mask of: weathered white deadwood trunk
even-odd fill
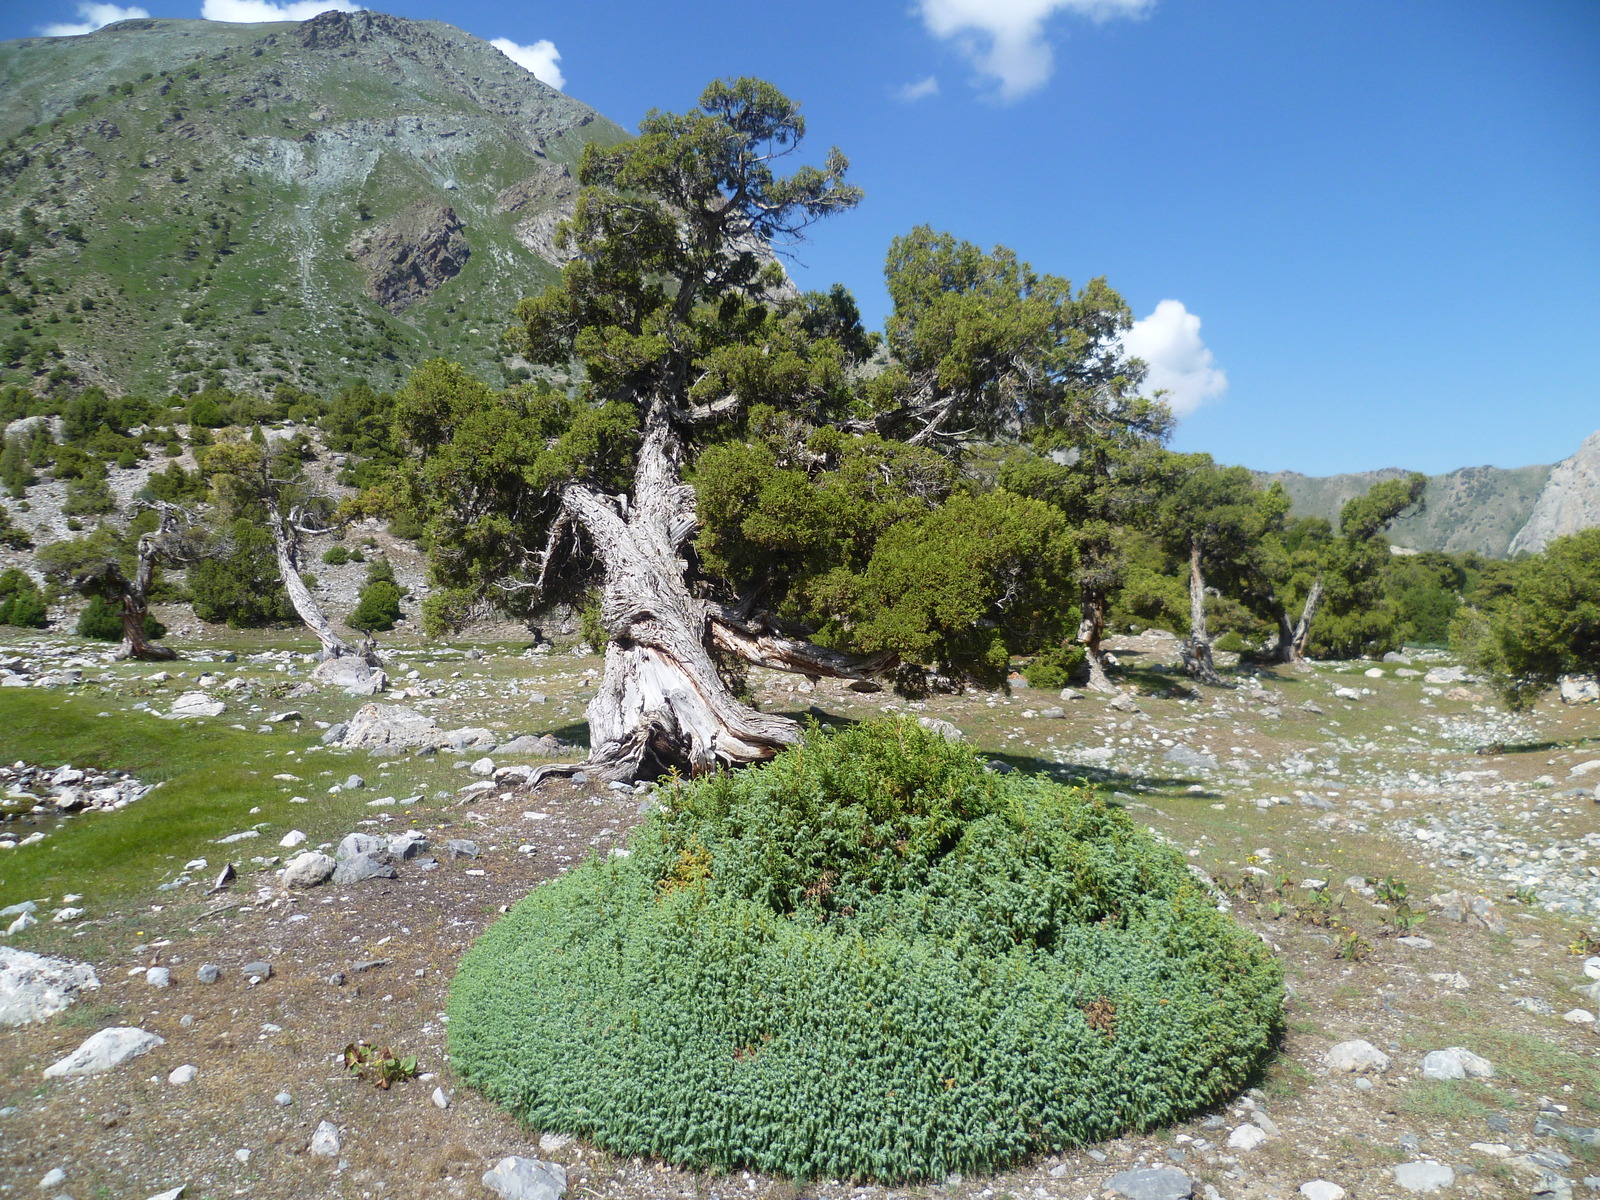
[[[1102,641],[1104,632],[1105,606],[1105,595],[1098,591],[1085,589],[1082,595],[1081,606],[1082,616],[1076,640],[1084,647],[1089,675],[1088,687],[1095,692],[1113,693],[1118,690],[1108,677]]]
[[[1301,615],[1293,633],[1291,644],[1293,657],[1290,661],[1299,662],[1304,660],[1312,626],[1324,593],[1323,579],[1319,573],[1308,594]]]
[[[1215,669],[1211,641],[1207,631],[1204,606],[1205,590],[1201,561],[1200,541],[1191,538],[1189,584],[1191,627],[1190,635],[1182,648],[1182,658],[1187,673],[1207,683],[1220,685],[1224,682]]]
[[[298,566],[298,546],[291,530],[293,515],[287,520],[277,503],[270,500],[267,503],[277,565],[291,604],[304,623],[319,639],[325,657],[332,658],[354,654],[354,650],[336,633],[309,589],[301,578]]]
[[[694,490],[681,482],[677,441],[660,411],[648,415],[632,498],[607,496],[583,484],[569,484],[561,497],[565,513],[580,527],[603,568],[601,618],[608,635],[603,678],[587,709],[591,750],[584,764],[543,766],[533,779],[582,770],[603,780],[632,781],[675,768],[691,774],[764,760],[798,739],[800,731],[795,721],[751,708],[732,695],[716,667],[717,650],[775,669],[856,679],[890,665],[891,659],[858,660],[779,635],[759,621],[742,620],[719,604],[693,596],[686,583],[686,564],[678,554],[696,526]]]

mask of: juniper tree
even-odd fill
[[[1065,280],[1035,274],[1008,251],[987,252],[924,228],[894,242],[886,273],[895,308],[886,333],[887,364],[867,362],[875,347],[844,290],[796,296],[767,248],[792,242],[813,222],[853,207],[861,197],[838,150],[785,176],[775,171],[805,133],[798,107],[767,83],[744,79],[711,85],[691,113],[647,115],[633,143],[585,149],[576,213],[561,235],[571,256],[559,284],[518,307],[514,338],[530,362],[581,372],[572,395],[527,383],[496,392],[446,362],[425,364],[395,397],[410,503],[425,511],[436,591],[424,613],[434,628],[485,601],[522,614],[595,586],[607,668],[588,710],[592,749],[586,768],[603,778],[632,778],[670,765],[695,771],[767,758],[799,735],[794,721],[741,703],[718,669],[720,659],[848,680],[884,672],[901,660],[1002,668],[1009,648],[1060,617],[1073,553],[1060,516],[1035,500],[979,489],[957,469],[963,448],[978,438],[1075,438],[1128,398],[1130,372],[1114,343],[1129,313],[1102,280],[1076,292]]]

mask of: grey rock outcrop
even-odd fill
[[[322,853],[311,851],[299,855],[289,861],[284,870],[282,881],[285,887],[306,888],[317,886],[326,881],[333,875],[336,868],[335,860]]]
[[[412,709],[397,705],[374,704],[366,704],[352,717],[337,745],[347,749],[365,749],[371,751],[402,751],[426,746],[435,747],[443,744],[443,738],[434,719]]]
[[[1575,453],[1555,466],[1526,523],[1511,541],[1507,554],[1514,555],[1523,552],[1537,553],[1545,549],[1553,540],[1600,524],[1600,430],[1587,437]]]
[[[451,206],[425,200],[415,202],[383,224],[354,238],[346,249],[367,272],[367,293],[387,310],[398,313],[425,298],[462,270],[470,251],[459,217]]]
[[[100,982],[91,966],[0,946],[0,1026],[13,1026],[46,1020],[70,1006],[84,990],[99,988]]]
[[[164,1038],[135,1027],[112,1027],[101,1030],[90,1037],[76,1050],[44,1070],[45,1078],[55,1078],[99,1074],[165,1043]]]
[[[564,1165],[518,1156],[509,1156],[499,1161],[493,1169],[483,1175],[482,1184],[504,1200],[560,1200],[567,1188],[567,1173]]]

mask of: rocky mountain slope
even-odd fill
[[[1512,554],[1541,551],[1554,539],[1600,524],[1600,431],[1586,438],[1576,453],[1555,466],[1526,523],[1513,540],[1509,549]]]
[[[1558,488],[1556,474],[1563,469],[1542,465],[1508,469],[1486,466],[1465,468],[1429,478],[1422,509],[1397,520],[1389,533],[1392,543],[1412,549],[1478,553],[1498,558],[1523,550],[1542,548],[1552,534],[1535,543],[1529,540],[1537,512],[1550,514],[1537,520],[1565,534],[1600,520],[1600,434],[1585,442],[1587,466],[1566,474]],[[1292,499],[1294,515],[1323,517],[1336,525],[1342,504],[1384,479],[1403,477],[1407,473],[1396,467],[1373,471],[1314,478],[1292,472],[1257,473],[1263,483],[1282,482]],[[1583,450],[1561,466],[1585,457]]]
[[[82,37],[25,39],[0,45],[0,381],[158,393],[215,383],[268,389],[282,381],[320,392],[353,378],[389,387],[413,364],[436,353],[456,358],[494,380],[513,367],[498,339],[514,304],[556,278],[552,232],[577,192],[571,172],[587,142],[616,143],[626,132],[588,107],[547,86],[488,44],[448,25],[365,12],[329,12],[302,23],[227,24],[193,20],[131,19]]]

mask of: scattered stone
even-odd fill
[[[1436,686],[1466,682],[1469,678],[1466,668],[1459,666],[1433,668],[1424,675],[1424,683]]]
[[[401,861],[408,861],[419,857],[430,846],[427,838],[417,830],[408,830],[388,838],[386,849],[391,858]]]
[[[176,1187],[148,1197],[147,1200],[181,1200],[186,1190],[186,1185],[181,1184]]]
[[[478,858],[480,853],[478,845],[474,842],[466,839],[451,839],[446,842],[445,850],[452,859],[466,858],[473,859]]]
[[[1303,1183],[1298,1190],[1308,1200],[1343,1200],[1346,1195],[1345,1189],[1333,1182],[1319,1179]]]
[[[207,963],[201,965],[196,972],[196,978],[199,983],[208,985],[217,983],[221,977],[221,968],[215,964]]]
[[[338,862],[332,874],[333,883],[340,885],[345,885],[377,878],[395,879],[399,875],[394,867],[371,854],[362,853]]]
[[[1477,1079],[1486,1079],[1494,1077],[1494,1067],[1490,1061],[1460,1047],[1450,1048],[1429,1052],[1422,1061],[1422,1075],[1427,1080],[1444,1081],[1470,1078]]]
[[[1123,691],[1119,691],[1107,701],[1108,707],[1125,713],[1136,714],[1142,711],[1131,695]]]
[[[1189,770],[1206,771],[1217,770],[1218,762],[1214,756],[1196,750],[1180,743],[1171,747],[1163,756],[1165,761]]]
[[[494,761],[488,757],[482,757],[470,764],[470,772],[475,775],[485,777],[494,775],[496,767]]]
[[[447,1110],[450,1106],[450,1098],[441,1087],[436,1087],[432,1093],[431,1098],[433,1104],[438,1108],[442,1110]]]
[[[1479,896],[1468,897],[1458,890],[1430,896],[1427,902],[1436,909],[1441,919],[1454,923],[1480,927],[1496,933],[1506,933],[1507,926],[1496,905],[1485,897]]]
[[[259,982],[264,981],[272,977],[273,971],[271,965],[263,960],[246,963],[241,969],[241,975],[253,982]]]
[[[110,1027],[97,1032],[80,1045],[78,1049],[45,1069],[43,1073],[46,1078],[53,1078],[99,1074],[165,1043],[165,1039],[136,1027]]]
[[[1231,1133],[1227,1141],[1228,1148],[1249,1151],[1258,1148],[1268,1140],[1268,1135],[1260,1128],[1253,1124],[1237,1126]]]
[[[964,734],[951,722],[937,718],[924,716],[917,719],[917,724],[949,742],[959,742],[964,741]]]
[[[296,856],[287,863],[282,874],[283,886],[293,888],[310,888],[322,884],[335,874],[337,865],[335,860],[320,852],[309,851]]]
[[[371,688],[375,669],[364,658],[348,655],[342,655],[322,662],[311,672],[311,680],[320,684],[342,688]]]
[[[40,1180],[38,1186],[42,1190],[56,1187],[65,1182],[67,1177],[64,1171],[60,1167],[49,1170]]]
[[[198,1076],[198,1068],[190,1064],[185,1064],[173,1070],[168,1077],[168,1083],[176,1085],[183,1085],[191,1082]]]
[[[1382,1074],[1388,1070],[1391,1061],[1387,1055],[1365,1040],[1359,1039],[1336,1044],[1324,1055],[1324,1063],[1331,1072],[1355,1074]]]
[[[93,968],[88,965],[0,946],[0,1026],[14,1026],[46,1020],[69,1007],[84,990],[100,988],[100,984]],[[21,911],[18,916],[28,916],[29,912]]]
[[[171,973],[169,968],[163,967],[152,967],[145,972],[146,983],[155,988],[164,989],[171,986]]]
[[[351,774],[342,785],[343,790],[360,790],[366,786],[364,778],[358,774]]]
[[[496,752],[503,756],[517,756],[526,755],[547,758],[558,758],[569,757],[576,753],[577,748],[548,734],[537,737],[526,735],[520,736],[507,743],[498,746]],[[543,698],[527,697],[534,703],[543,703]]]
[[[236,867],[230,862],[225,865],[216,878],[211,889],[213,892],[223,890],[236,880],[237,876]],[[256,831],[248,831],[250,836],[254,836]]]
[[[174,718],[211,718],[219,716],[226,711],[226,705],[203,692],[185,692],[174,701],[169,717]]]
[[[1405,1190],[1416,1193],[1432,1193],[1453,1185],[1456,1175],[1452,1168],[1442,1163],[1423,1161],[1413,1161],[1396,1166],[1393,1171],[1396,1184]]]
[[[280,840],[280,848],[293,849],[303,844],[308,840],[308,836],[301,830],[292,830]]]
[[[1105,1180],[1102,1185],[1103,1189],[1127,1200],[1188,1200],[1194,1192],[1194,1183],[1184,1172],[1171,1168],[1141,1168],[1122,1172]]]
[[[394,752],[441,745],[444,739],[434,719],[412,709],[396,705],[366,704],[353,716],[340,737],[329,743],[344,748]]]
[[[1575,1008],[1563,1014],[1563,1020],[1576,1025],[1591,1025],[1596,1023],[1596,1014],[1585,1009]]]
[[[337,1157],[342,1149],[338,1128],[331,1122],[325,1119],[319,1123],[310,1140],[309,1151],[312,1155],[323,1157]]]
[[[561,1200],[567,1188],[567,1173],[564,1165],[518,1156],[509,1156],[498,1162],[494,1168],[482,1176],[482,1184],[504,1200]]]
[[[1594,703],[1600,700],[1600,685],[1594,677],[1565,676],[1559,681],[1560,700],[1566,704]]]

